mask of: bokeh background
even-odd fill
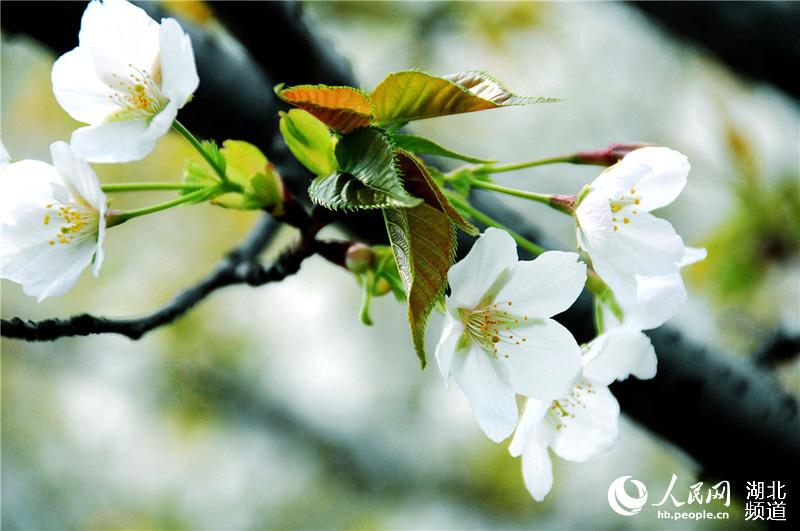
[[[37,344],[2,339],[2,526],[7,529],[292,528],[726,528],[744,524],[740,502],[734,501],[729,522],[673,522],[657,520],[652,510],[626,520],[610,511],[605,494],[611,480],[630,474],[661,494],[675,472],[682,493],[698,480],[698,467],[684,453],[623,417],[618,446],[582,465],[555,460],[555,487],[544,503],[534,503],[523,486],[519,462],[480,433],[459,390],[445,387],[433,366],[421,373],[408,336],[404,307],[388,296],[374,301],[372,328],[358,322],[359,291],[353,276],[314,257],[294,277],[261,288],[235,287],[219,291],[180,320],[135,341],[110,335]],[[470,69],[487,69],[518,94],[560,97],[563,102],[417,122],[410,129],[456,150],[509,163],[633,140],[664,144],[687,154],[694,168],[681,199],[662,212],[690,244],[709,248],[709,260],[685,272],[691,299],[670,324],[694,340],[745,357],[777,333],[800,332],[800,175],[798,102],[766,83],[743,78],[709,54],[663,30],[631,5],[615,3],[311,3],[304,6],[310,25],[351,61],[357,77],[370,89],[392,70],[415,68],[442,74]],[[70,294],[38,304],[13,283],[2,282],[2,317],[45,318],[82,312],[125,317],[148,312],[200,277],[247,232],[257,215],[200,205],[160,213],[114,228],[107,241],[107,257],[100,279],[86,274]],[[54,101],[48,76],[54,56],[31,39],[2,34],[2,138],[14,158],[49,159],[48,146],[78,127]],[[191,150],[179,137],[167,136],[147,160],[125,165],[95,165],[104,182],[178,179]],[[597,174],[597,168],[554,166],[500,175],[501,183],[543,192],[573,193]],[[539,205],[508,200],[567,248],[574,244],[571,222]],[[800,396],[800,365],[793,356],[775,366],[777,384]],[[206,4],[170,3],[176,13],[219,30]],[[115,195],[114,206],[125,209],[170,197],[155,193]],[[264,260],[286,246],[295,235],[288,228],[277,236]],[[433,316],[428,341],[436,341],[440,319]]]

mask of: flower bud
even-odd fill
[[[587,164],[605,166],[610,166],[615,164],[630,152],[644,147],[653,146],[653,144],[634,142],[628,143],[615,143],[610,145],[604,149],[578,152],[573,158],[573,162],[579,164]]]
[[[381,277],[375,281],[373,288],[373,296],[383,296],[391,291],[391,286],[385,278]]]
[[[370,247],[365,244],[360,242],[356,242],[349,246],[345,255],[345,265],[348,270],[356,274],[363,273],[371,267],[375,259],[375,253]]]
[[[555,194],[550,196],[550,204],[551,206],[571,215],[573,215],[576,204],[576,196],[572,195],[565,195]]]

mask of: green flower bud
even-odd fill
[[[375,260],[375,253],[370,247],[360,242],[353,243],[347,250],[345,257],[345,265],[348,270],[357,274],[366,272],[367,270],[371,268]]]

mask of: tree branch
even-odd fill
[[[244,284],[255,287],[281,280],[296,273],[305,259],[315,254],[319,254],[337,265],[342,265],[349,242],[315,240],[316,233],[327,222],[318,215],[309,216],[297,202],[290,198],[284,203],[285,213],[276,219],[300,229],[299,241],[266,268],[257,262],[259,254],[267,247],[279,224],[273,216],[265,214],[239,246],[235,248],[219,261],[209,274],[195,285],[181,292],[164,306],[146,315],[134,318],[118,319],[82,314],[63,319],[56,318],[34,321],[17,318],[0,320],[0,334],[5,337],[33,341],[50,341],[69,336],[84,336],[106,333],[120,334],[134,340],[159,327],[169,324],[188,311],[215,291],[231,285]]]

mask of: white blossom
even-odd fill
[[[52,165],[33,160],[23,160],[0,167],[0,190],[2,197],[0,204],[0,218],[2,233],[2,249],[0,253],[0,277],[21,284],[26,294],[36,297],[40,300],[65,293],[76,283],[83,269],[93,263],[92,273],[97,276],[103,260],[102,244],[105,236],[107,201],[95,174],[87,163],[76,158],[66,143],[58,142],[51,145]]]
[[[448,277],[451,289],[443,331],[436,352],[439,368],[445,380],[451,375],[465,394],[478,424],[492,440],[499,441],[512,434],[518,418],[515,394],[546,400],[562,396],[572,388],[580,372],[580,349],[570,332],[550,317],[567,309],[580,294],[586,278],[586,268],[575,253],[546,252],[533,261],[518,261],[515,242],[505,231],[489,228],[477,241],[467,256],[449,270]]]
[[[656,372],[656,356],[649,339],[638,329],[623,326],[615,328],[603,334],[584,347],[582,376],[571,392],[556,400],[548,401],[528,399],[521,419],[508,450],[514,456],[522,456],[523,477],[530,494],[541,502],[553,487],[552,465],[549,450],[565,460],[582,462],[613,447],[618,437],[619,405],[607,386],[615,380],[623,380],[631,374],[641,379],[652,378]]]
[[[123,0],[94,0],[87,7],[82,18],[78,47],[60,57],[53,66],[52,77],[54,95],[59,103],[74,119],[90,125],[76,130],[70,139],[73,149],[79,158],[93,162],[124,162],[141,159],[151,152],[157,140],[169,130],[179,110],[188,102],[199,83],[190,39],[174,19],[166,18],[159,25],[141,9]]]
[[[690,167],[687,157],[676,151],[662,147],[646,147],[631,152],[616,164],[605,171],[589,185],[588,190],[580,199],[575,213],[578,225],[578,245],[590,255],[593,268],[612,290],[618,299],[633,302],[639,298],[638,278],[643,277],[663,277],[677,274],[686,252],[683,242],[670,223],[649,213],[673,202],[685,187]]]

